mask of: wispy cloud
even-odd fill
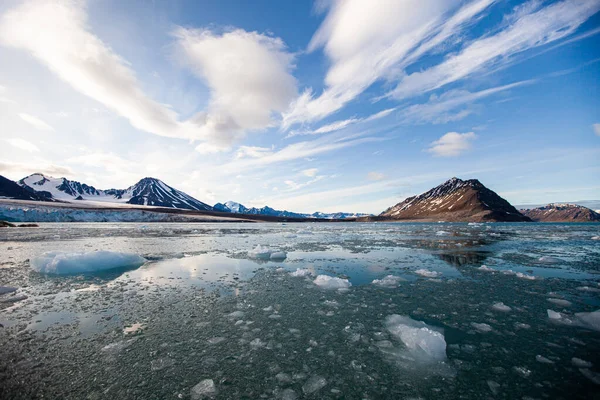
[[[18,115],[21,119],[29,124],[39,130],[46,131],[50,131],[50,132],[54,131],[54,128],[44,121],[38,117],[25,113],[19,113]]]
[[[422,124],[428,123],[439,124],[460,120],[473,113],[469,105],[477,101],[486,97],[518,87],[536,82],[535,80],[528,80],[479,91],[474,93],[463,90],[451,90],[439,95],[432,95],[427,103],[410,105],[399,112],[399,117],[403,123]]]
[[[372,171],[367,174],[368,179],[374,181],[378,181],[382,180],[386,178],[385,174],[378,172]]]
[[[463,133],[449,132],[444,135],[439,139],[431,143],[431,144],[427,151],[432,153],[437,156],[446,157],[452,157],[460,155],[467,151],[471,148],[472,141],[477,137],[474,132]]]
[[[593,124],[592,129],[593,127],[594,133],[598,136],[600,136],[600,123],[597,123]]]
[[[474,41],[457,54],[447,58],[441,63],[425,70],[404,76],[394,90],[389,93],[390,96],[400,99],[436,89],[469,76],[486,68],[506,62],[515,54],[559,40],[571,34],[585,21],[600,10],[600,2],[594,1],[566,0],[541,8],[542,2],[531,1],[516,9],[513,14],[507,17],[509,26],[494,35],[485,37]]]
[[[375,82],[383,79],[388,80],[402,74],[403,68],[417,60],[422,56],[434,50],[463,30],[468,23],[485,11],[495,0],[474,0],[460,7],[461,2],[456,0],[425,0],[383,1],[375,7],[368,2],[354,0],[332,2],[325,20],[314,36],[309,46],[309,52],[322,47],[331,64],[325,79],[326,89],[316,98],[311,89],[307,89],[293,104],[289,112],[284,113],[283,124],[285,129],[296,123],[318,120],[337,111],[354,99]]]
[[[5,141],[14,147],[24,150],[28,152],[40,152],[40,150],[37,146],[30,142],[20,138],[7,138],[9,139],[5,139]]]
[[[390,108],[378,112],[367,117],[363,118],[356,118],[356,117],[343,120],[336,121],[326,125],[324,125],[314,130],[295,130],[291,131],[286,137],[288,138],[296,136],[307,135],[316,135],[334,132],[345,128],[349,126],[364,122],[368,122],[376,120],[383,118],[387,116],[396,110],[396,108]]]
[[[207,110],[193,117],[192,121],[199,126],[204,136],[226,147],[242,137],[247,131],[264,129],[273,125],[272,113],[284,111],[297,94],[296,81],[290,72],[293,68],[294,56],[289,52],[281,39],[253,32],[249,32],[239,29],[221,34],[217,34],[207,29],[193,29],[177,28],[174,33],[180,52],[186,65],[199,77],[206,82],[211,91],[211,99]]]

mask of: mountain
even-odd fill
[[[241,214],[262,215],[290,218],[308,218],[331,219],[341,219],[361,217],[369,215],[370,214],[354,213],[345,213],[341,212],[335,213],[326,213],[316,212],[311,214],[290,212],[286,210],[276,210],[267,206],[260,208],[248,208],[238,202],[228,201],[224,203],[218,203],[213,206],[213,210],[217,211]]]
[[[18,183],[22,188],[44,198],[70,202],[75,201],[86,201],[143,205],[192,210],[212,211],[212,207],[174,188],[155,178],[145,178],[126,189],[115,189],[101,190],[87,184],[69,180],[65,178],[55,178],[36,173],[21,179]]]
[[[531,209],[524,209],[520,212],[536,222],[596,222],[600,221],[600,214],[586,207],[577,204],[559,203],[552,203],[545,206]]]
[[[442,184],[420,195],[411,197],[385,210],[377,219],[402,220],[441,220],[455,222],[491,222],[495,221],[512,222],[531,221],[528,217],[524,216],[509,203],[475,179],[469,180],[462,180],[455,177]]]
[[[25,189],[15,182],[0,175],[0,198],[6,198],[22,200],[45,201],[51,201],[48,197],[42,194],[38,194],[34,191]]]
[[[595,212],[600,213],[600,200],[581,200],[577,201],[560,202],[560,204],[572,204],[586,207],[595,211]],[[548,205],[546,204],[524,204],[520,205],[515,205],[516,208],[520,210],[526,210],[545,207]],[[552,204],[559,204],[559,202],[555,202]]]

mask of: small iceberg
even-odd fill
[[[415,274],[417,274],[421,276],[430,278],[434,278],[438,277],[442,275],[442,273],[434,271],[432,271],[424,269],[419,269],[415,271]]]
[[[326,275],[318,275],[314,282],[318,286],[325,289],[331,289],[346,290],[353,285],[346,279],[339,278]]]
[[[119,269],[129,269],[138,268],[146,262],[146,259],[136,254],[105,251],[97,251],[93,252],[83,253],[49,252],[43,254],[30,260],[30,265],[33,270],[40,273],[62,275],[68,274],[91,273]]]
[[[252,258],[260,260],[268,260],[281,261],[287,258],[287,254],[282,251],[277,251],[273,250],[266,246],[257,245],[254,249],[248,252],[248,255]]]
[[[376,279],[372,281],[372,284],[383,287],[389,288],[393,288],[397,287],[400,282],[405,281],[405,279],[401,277],[392,275],[387,275],[387,276],[381,279]]]

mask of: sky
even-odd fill
[[[355,212],[378,213],[412,195],[426,191],[452,177],[477,179],[513,204],[541,204],[551,202],[600,199],[600,0],[349,0],[345,1],[143,0],[42,0],[26,1],[4,0],[0,4],[0,174],[16,180],[35,172],[72,179],[103,189],[126,188],[146,176],[158,178],[206,203],[237,201],[249,207],[267,206],[298,212]]]

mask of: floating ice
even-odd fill
[[[416,274],[425,277],[434,278],[442,275],[442,273],[440,272],[432,271],[424,269],[419,269],[415,271]]]
[[[571,360],[573,366],[574,366],[578,368],[590,368],[594,365],[590,362],[576,357],[573,357]]]
[[[312,271],[308,269],[302,269],[298,268],[297,270],[289,274],[292,276],[297,277],[304,277],[312,275]]]
[[[600,292],[600,289],[587,286],[580,286],[582,287],[577,287],[577,290],[587,292],[597,293]]]
[[[548,309],[547,311],[548,317],[549,319],[554,320],[558,320],[562,319],[562,317],[561,313]]]
[[[486,333],[492,331],[492,327],[489,325],[485,323],[476,323],[474,322],[470,324],[477,330],[481,332]]]
[[[82,253],[48,252],[41,255],[30,260],[30,265],[32,269],[40,273],[53,274],[66,274],[89,273],[117,269],[125,269],[136,268],[147,262],[144,258],[136,254],[105,251],[94,251],[96,252]]]
[[[396,287],[398,286],[399,282],[404,281],[405,281],[405,279],[401,277],[392,275],[387,275],[387,276],[381,279],[375,279],[372,283],[379,286],[391,288]]]
[[[296,393],[293,389],[287,388],[289,389],[284,389],[279,395],[277,398],[283,400],[296,400],[298,397]]]
[[[537,278],[535,276],[524,274],[520,272],[516,272],[515,275],[519,278],[529,280],[536,280]]]
[[[212,397],[217,394],[217,390],[213,380],[211,379],[205,379],[196,385],[191,389],[190,394],[192,400],[199,400]]]
[[[497,302],[492,305],[492,309],[503,312],[508,312],[512,310],[511,307],[510,307],[506,305],[502,302]]]
[[[277,251],[279,252],[275,252],[271,253],[270,258],[272,260],[283,260],[287,258],[287,254],[286,253],[282,251]]]
[[[544,263],[557,263],[562,262],[562,260],[558,258],[549,256],[541,256],[538,261]]]
[[[576,313],[575,316],[577,320],[576,322],[579,326],[593,330],[600,331],[600,310],[597,310],[593,312],[586,312]]]
[[[313,393],[321,389],[327,385],[327,383],[326,379],[320,376],[315,375],[308,379],[304,385],[302,387],[303,392],[308,395],[309,394]]]
[[[270,259],[272,251],[271,249],[265,246],[257,245],[254,249],[248,252],[248,255],[253,258],[258,259],[266,260]]]
[[[579,371],[587,378],[597,385],[600,385],[600,374],[592,371],[586,368],[580,368]]]
[[[485,265],[481,265],[478,269],[479,270],[489,272],[494,272],[495,270]]]
[[[545,364],[554,364],[554,361],[551,360],[545,357],[540,355],[536,355],[536,361]]]
[[[318,275],[314,282],[318,286],[327,289],[347,289],[353,285],[346,279],[336,277],[332,277],[327,275]]]
[[[144,328],[144,324],[140,323],[135,323],[130,326],[128,326],[123,329],[123,333],[126,334],[134,334]]]
[[[414,320],[407,316],[403,316],[395,314],[387,317],[385,323],[386,327],[391,334],[402,341],[406,347],[408,354],[416,361],[424,363],[443,361],[446,359],[446,344],[443,333],[439,330],[428,325],[421,321]]]
[[[548,298],[547,300],[552,303],[560,306],[567,307],[571,306],[572,304],[570,301],[562,299],[554,298]]]

